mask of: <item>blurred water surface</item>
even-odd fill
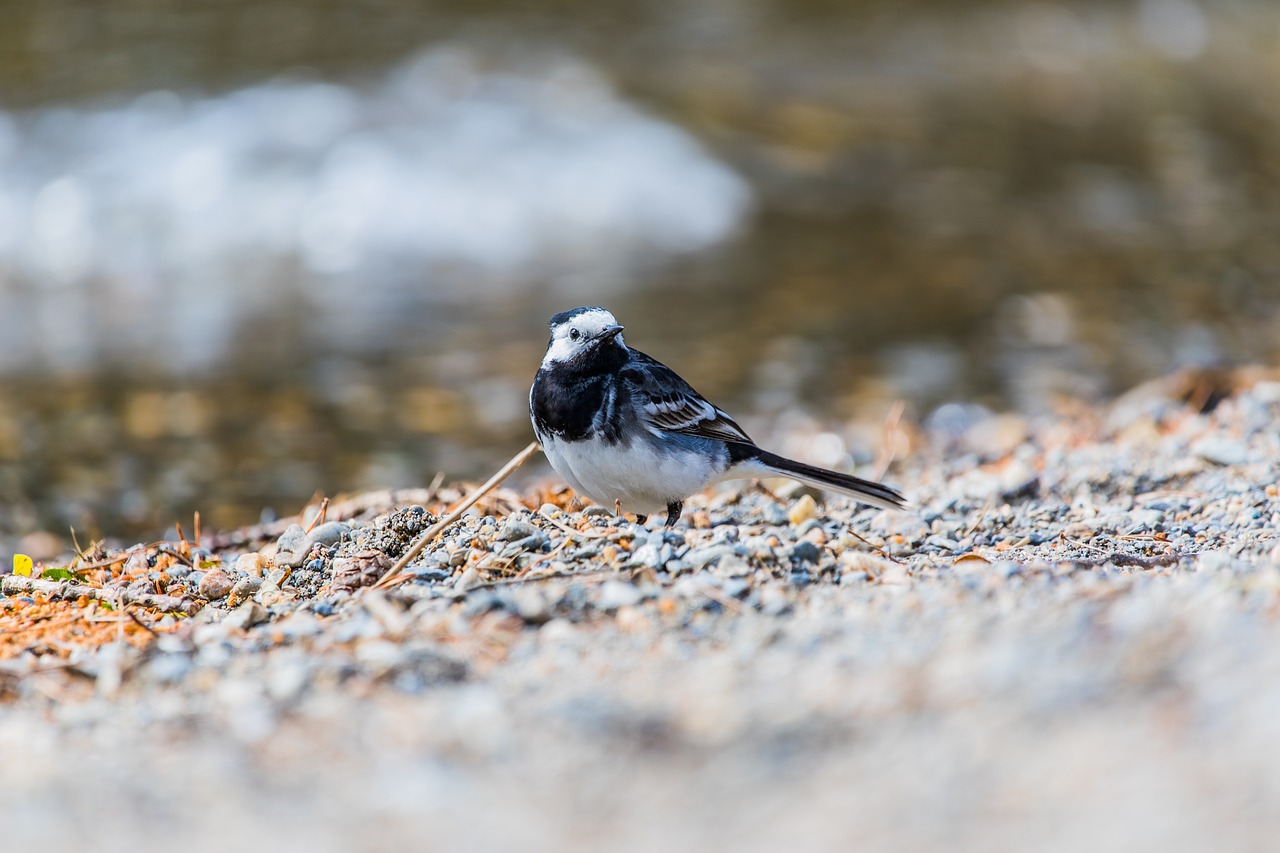
[[[525,392],[545,340],[545,317],[572,304],[606,303],[628,327],[628,341],[666,360],[764,434],[806,421],[827,432],[821,462],[867,457],[856,418],[877,421],[900,398],[919,416],[953,400],[1035,411],[1066,395],[1096,399],[1181,365],[1277,359],[1280,313],[1280,16],[1266,0],[1098,2],[695,2],[639,9],[625,4],[189,3],[14,0],[0,33],[0,401],[0,533],[154,531],[197,508],[220,526],[254,519],[266,507],[289,513],[314,493],[422,483],[439,471],[478,475],[526,439]]]

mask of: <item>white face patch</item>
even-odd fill
[[[571,358],[585,349],[608,327],[618,325],[613,315],[605,309],[593,308],[576,314],[551,329],[551,342],[542,363],[546,365],[553,362],[561,362]],[[616,336],[617,344],[624,344],[622,334]]]

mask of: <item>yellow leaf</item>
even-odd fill
[[[13,574],[31,577],[33,565],[32,559],[28,556],[23,554],[15,554],[13,558]]]

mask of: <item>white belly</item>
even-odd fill
[[[682,500],[701,491],[721,477],[719,466],[702,454],[672,442],[660,446],[647,441],[637,441],[627,445],[610,445],[599,439],[570,442],[548,436],[542,443],[544,452],[553,467],[577,493],[609,509],[618,501],[625,512],[649,514],[665,510],[668,503]]]

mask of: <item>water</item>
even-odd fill
[[[1090,5],[974,3],[855,4],[839,11],[813,4],[709,3],[614,15],[570,2],[560,18],[500,4],[482,16],[465,8],[430,18],[394,1],[353,17],[299,3],[227,5],[213,18],[176,9],[109,15],[91,40],[78,23],[89,6],[17,3],[22,25],[0,34],[0,403],[0,533],[42,530],[151,534],[195,509],[220,526],[252,520],[266,507],[288,514],[314,493],[424,483],[438,471],[478,476],[527,439],[523,399],[553,311],[603,302],[628,325],[628,341],[670,362],[762,436],[804,422],[836,459],[874,452],[858,422],[878,423],[899,399],[913,418],[953,401],[1040,411],[1064,395],[1096,400],[1182,365],[1277,359],[1280,328],[1280,109],[1274,94],[1277,23],[1268,3],[1161,0]],[[229,55],[219,33],[240,32]]]

